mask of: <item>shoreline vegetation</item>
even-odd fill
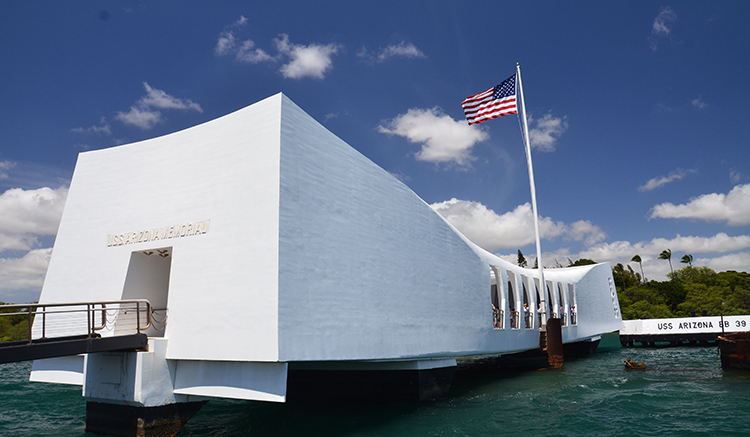
[[[717,272],[707,267],[696,267],[689,265],[681,269],[670,272],[668,281],[644,281],[641,274],[619,263],[613,266],[613,278],[617,288],[621,312],[624,320],[686,317],[695,316],[745,315],[750,314],[750,273],[731,271]],[[24,340],[28,338],[28,317],[24,315],[0,316],[0,341]],[[580,259],[574,262],[570,261],[569,267],[597,263],[589,259]],[[527,262],[519,250],[519,264]],[[0,313],[7,313],[13,311],[1,309],[5,302],[0,302]]]
[[[750,314],[750,273],[731,271],[717,272],[704,266],[692,267],[692,255],[685,255],[681,262],[690,264],[680,270],[673,270],[667,274],[668,281],[644,280],[641,273],[636,272],[629,266],[625,267],[620,263],[613,266],[613,277],[617,290],[623,320],[688,317],[697,316],[745,315]],[[570,266],[590,264],[594,264],[594,260],[582,259],[575,262],[571,262]],[[666,249],[659,258],[669,260],[672,252]],[[636,255],[632,261],[639,262],[641,258]]]

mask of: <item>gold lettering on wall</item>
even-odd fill
[[[147,229],[124,233],[107,235],[107,247],[127,245],[146,242],[179,238],[204,234],[208,233],[210,225],[210,220],[203,220],[194,222],[179,224],[157,228]]]

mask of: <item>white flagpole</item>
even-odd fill
[[[525,147],[530,184],[535,233],[537,256],[537,263],[540,276],[540,306],[542,311],[541,320],[541,325],[545,326],[547,318],[547,305],[545,300],[547,295],[541,255],[541,249],[536,198],[535,187],[529,137],[524,99],[521,80],[520,66],[517,62],[517,92],[520,97],[521,109],[521,115],[523,122],[523,131],[525,143]]]

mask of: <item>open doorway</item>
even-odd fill
[[[142,299],[147,299],[151,304],[153,312],[151,325],[145,333],[150,337],[163,337],[166,324],[172,253],[172,247],[151,249],[132,252],[122,293],[121,300]],[[128,314],[119,314],[115,327],[115,334],[118,334],[118,330],[123,331],[127,330],[132,331],[136,324],[136,317],[140,318],[141,326],[146,326],[144,310],[138,316],[132,311]]]

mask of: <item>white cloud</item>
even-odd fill
[[[671,8],[667,6],[662,8],[653,23],[652,29],[652,33],[655,35],[660,36],[664,35],[665,36],[670,34],[672,24],[676,21],[677,17],[675,13]]]
[[[247,24],[248,20],[247,18],[241,15],[239,19],[234,22],[229,26],[229,30],[224,31],[220,33],[214,52],[218,56],[222,56],[231,52],[234,48],[236,44],[236,40],[234,34],[234,29],[242,28]]]
[[[426,58],[426,55],[412,43],[407,43],[404,41],[396,45],[391,45],[381,50],[377,55],[373,56],[363,47],[357,54],[357,56],[365,59],[370,62],[382,62],[393,57],[418,58]]]
[[[255,42],[249,39],[240,41],[235,34],[236,30],[245,26],[249,20],[242,15],[241,18],[235,22],[224,31],[220,33],[214,51],[215,55],[220,57],[233,54],[238,62],[253,64],[268,62],[286,61],[279,70],[283,77],[293,79],[299,79],[307,77],[322,79],[331,70],[333,63],[333,56],[343,49],[340,44],[318,44],[314,43],[307,45],[290,43],[288,34],[280,34],[273,41],[278,54],[273,56],[264,50],[255,46]]]
[[[421,143],[422,149],[415,155],[418,160],[439,163],[445,163],[454,162],[461,166],[468,166],[473,157],[470,152],[473,145],[490,138],[486,132],[478,128],[467,125],[463,120],[457,121],[436,107],[431,109],[423,109],[413,108],[391,120],[384,121],[377,128],[378,132],[401,136],[413,143]]]
[[[285,78],[298,79],[305,77],[311,77],[319,79],[323,79],[326,72],[332,68],[332,56],[338,52],[341,48],[338,44],[330,44],[324,45],[320,44],[300,45],[290,43],[288,35],[280,33],[279,38],[274,39],[275,44],[278,51],[289,58],[289,62],[283,65],[279,70]]]
[[[218,56],[223,56],[231,52],[237,43],[232,31],[225,31],[220,34],[214,52]]]
[[[690,174],[696,173],[698,171],[694,169],[683,170],[678,168],[678,169],[672,172],[668,175],[650,179],[647,183],[639,187],[637,191],[650,191],[666,184],[674,181],[679,180]]]
[[[729,270],[747,271],[750,267],[750,235],[729,236],[725,232],[708,237],[677,235],[673,238],[660,238],[634,243],[626,241],[602,242],[605,237],[604,231],[589,221],[579,221],[569,224],[554,221],[547,217],[540,217],[540,235],[545,240],[561,239],[582,242],[587,247],[575,254],[568,247],[541,254],[546,267],[555,266],[555,261],[567,266],[567,260],[586,258],[601,262],[629,264],[640,273],[640,265],[629,260],[636,254],[641,256],[644,273],[648,279],[666,280],[670,269],[669,262],[657,258],[664,249],[672,249],[672,268],[681,269],[680,257],[685,254],[720,254],[715,257],[696,257],[692,265],[704,265],[718,271]],[[478,202],[453,199],[430,205],[469,239],[490,252],[511,248],[512,254],[497,254],[511,263],[515,263],[517,257],[515,250],[534,243],[533,217],[530,205],[526,203],[504,214],[499,215]],[[532,263],[537,254],[525,254]]]
[[[0,195],[0,214],[3,218],[0,222],[0,254],[6,250],[27,252],[19,258],[8,257],[0,258],[0,300],[7,302],[15,302],[22,303],[38,299],[39,294],[52,249],[39,247],[38,237],[56,235],[68,191],[64,186],[54,190],[46,187],[34,190],[10,189]]]
[[[243,63],[248,63],[255,64],[267,61],[273,61],[277,60],[260,48],[253,49],[255,42],[249,39],[239,42],[235,34],[235,30],[244,27],[249,20],[242,15],[239,19],[230,25],[228,30],[221,32],[214,50],[215,56],[224,56],[234,54],[236,60]]]
[[[658,47],[657,40],[661,37],[668,37],[671,33],[673,24],[677,19],[677,14],[668,6],[662,8],[652,24],[652,35],[650,39],[650,45],[653,51],[656,51]]]
[[[697,98],[692,100],[692,104],[694,108],[700,109],[704,109],[710,106],[706,103],[702,101],[702,95]]]
[[[152,107],[162,109],[170,109],[193,110],[202,113],[203,111],[200,105],[189,100],[179,99],[169,95],[164,91],[153,88],[145,82],[143,84],[147,92],[146,96],[143,97],[137,102],[138,106],[146,108]]]
[[[739,252],[741,253],[730,254],[714,258],[703,258],[695,259],[693,263],[695,265],[704,265],[716,271],[722,271],[733,270],[743,272],[748,272],[750,269],[750,253],[746,252]]]
[[[531,147],[543,152],[551,152],[555,150],[555,144],[560,135],[566,131],[568,127],[565,117],[554,117],[550,114],[546,114],[542,118],[535,120],[529,116],[529,125],[533,126],[529,131],[529,140]]]
[[[46,187],[35,190],[10,189],[0,195],[0,214],[3,218],[0,222],[0,252],[7,250],[30,250],[36,245],[38,236],[56,235],[67,194],[67,188],[62,187],[55,190]]]
[[[163,119],[159,111],[133,106],[130,109],[127,113],[122,112],[118,112],[115,117],[117,119],[123,122],[123,123],[132,125],[144,130],[148,130],[152,128],[157,124],[163,122]]]
[[[744,235],[731,237],[722,232],[711,237],[682,236],[678,235],[673,239],[657,238],[647,241],[633,243],[626,241],[617,241],[609,243],[599,243],[575,254],[571,253],[568,248],[558,250],[553,253],[544,253],[542,258],[546,267],[553,265],[556,258],[565,266],[568,258],[575,260],[583,258],[592,259],[598,262],[608,262],[614,265],[618,263],[629,264],[636,271],[640,273],[640,267],[637,263],[630,261],[635,254],[640,255],[645,276],[649,279],[662,281],[667,279],[667,275],[670,271],[669,262],[658,258],[659,254],[666,249],[672,249],[672,268],[676,270],[685,266],[679,262],[683,254],[705,254],[709,253],[726,254],[716,257],[695,257],[693,264],[707,266],[717,271],[731,270],[748,271],[750,264],[750,253],[741,252],[750,248],[750,236]]]
[[[236,55],[236,59],[241,62],[246,63],[250,63],[255,64],[267,61],[275,61],[275,59],[268,54],[266,52],[259,48],[252,50],[254,46],[254,42],[250,40],[246,40],[242,44],[237,51]]]
[[[728,194],[718,193],[705,194],[691,199],[687,204],[675,205],[671,203],[665,203],[657,205],[651,210],[650,218],[690,218],[708,221],[727,221],[727,225],[738,226],[750,224],[750,184],[735,186]]]
[[[108,136],[112,134],[110,126],[106,121],[104,117],[101,120],[99,125],[95,125],[88,128],[84,128],[80,127],[71,129],[71,131],[78,133],[89,133],[104,134]]]
[[[730,178],[730,182],[736,184],[740,182],[741,178],[741,173],[735,169],[730,169],[730,173],[729,178]]]
[[[454,199],[430,205],[440,214],[474,243],[489,251],[495,251],[499,249],[517,248],[534,243],[533,213],[529,202],[518,206],[512,211],[499,215],[478,202]],[[603,239],[605,235],[601,229],[587,221],[579,221],[567,226],[562,222],[555,222],[549,217],[540,217],[539,221],[540,237],[546,239],[551,240],[561,236],[566,239],[585,242],[585,244],[593,244]]]
[[[0,180],[7,179],[9,178],[9,175],[7,171],[15,167],[16,163],[15,162],[7,161],[0,161]]]
[[[131,107],[129,112],[118,112],[115,118],[123,122],[137,127],[143,130],[147,130],[152,128],[157,124],[163,122],[162,113],[155,109],[168,109],[191,110],[202,113],[203,111],[199,104],[193,102],[187,99],[180,99],[172,96],[161,90],[151,87],[148,83],[144,82],[143,84],[147,94],[140,99]]]
[[[0,258],[0,301],[11,303],[22,303],[38,301],[40,292],[50,259],[52,248],[33,249],[20,258]]]

